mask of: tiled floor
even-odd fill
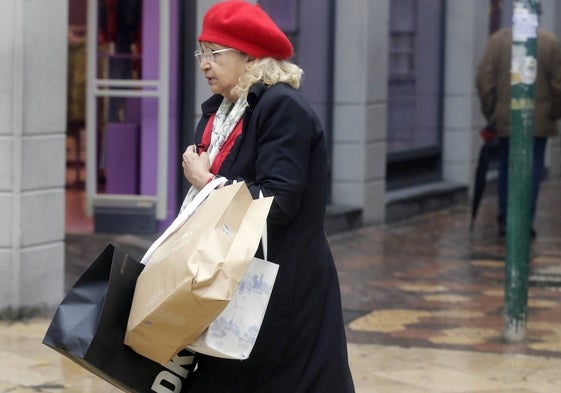
[[[561,180],[544,182],[535,226],[538,234],[530,249],[528,304],[524,340],[510,343],[504,339],[504,307],[505,239],[496,236],[494,199],[487,197],[483,203],[473,232],[469,231],[469,206],[462,205],[385,226],[366,228],[329,237],[339,270],[347,327],[350,361],[357,393],[552,393],[561,391],[561,305]],[[0,323],[0,392],[115,392],[113,388],[74,365],[40,343],[48,323],[46,318],[12,324]],[[70,283],[78,276],[94,253],[111,240],[133,253],[141,253],[149,240],[127,235],[116,236],[69,233],[67,237],[67,276]]]
[[[505,239],[497,236],[494,215],[495,201],[489,197],[484,203],[474,229],[470,234],[467,206],[460,206],[414,218],[410,221],[381,228],[369,228],[333,237],[331,243],[340,268],[344,307],[362,315],[349,324],[349,338],[350,342],[465,350],[500,354],[513,353],[561,358],[561,236],[560,212],[561,188],[558,181],[543,184],[536,226],[538,238],[531,243],[530,254],[526,339],[518,343],[507,342],[504,338],[504,313]]]

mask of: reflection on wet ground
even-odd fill
[[[493,353],[517,353],[541,356],[561,357],[561,304],[559,297],[561,286],[561,223],[559,219],[561,189],[558,182],[550,181],[543,185],[536,222],[537,238],[531,243],[526,338],[520,343],[506,342],[503,337],[503,310],[505,263],[505,239],[498,236],[495,221],[495,200],[489,196],[482,205],[473,232],[469,228],[469,208],[463,205],[413,218],[408,221],[379,228],[371,227],[333,237],[331,242],[340,269],[344,307],[361,316],[348,323],[349,342],[466,350]]]

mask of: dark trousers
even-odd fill
[[[508,165],[509,137],[501,137],[499,140],[499,164],[498,187],[498,202],[499,212],[497,218],[500,225],[506,223],[507,211]],[[533,160],[531,204],[531,215],[530,222],[533,222],[544,165],[544,159],[546,148],[547,138],[543,138],[533,137]]]

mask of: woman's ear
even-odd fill
[[[249,55],[246,61],[245,70],[248,71],[252,69],[254,65],[255,58],[249,57]]]

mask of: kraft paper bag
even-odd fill
[[[42,342],[97,376],[126,392],[186,392],[191,374],[196,364],[195,354],[184,349],[163,366],[138,354],[123,343],[127,321],[136,281],[144,266],[130,257],[124,252],[110,244],[94,261],[68,292],[57,309]]]
[[[138,353],[161,364],[165,364],[178,352],[196,340],[209,325],[224,309],[234,294],[257,249],[273,198],[253,199],[245,183],[239,182],[213,191],[180,226],[167,234],[151,252],[144,268],[137,281],[127,326],[127,331],[124,342]]]
[[[279,266],[274,263],[254,257],[233,297],[226,307],[195,342],[187,347],[195,352],[221,358],[244,360],[249,357],[258,336],[273,288]]]

